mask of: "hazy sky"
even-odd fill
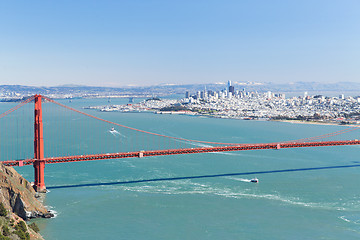
[[[50,86],[66,84],[75,84],[103,86],[148,85],[164,83],[202,83],[234,81],[286,82],[303,81],[336,82],[341,81],[360,82],[360,0],[354,0],[227,0],[183,0],[179,1],[163,0],[132,0],[124,1],[92,0],[30,1],[0,1],[0,84],[17,84],[41,86]]]

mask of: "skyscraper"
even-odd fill
[[[235,92],[234,86],[232,86],[231,80],[228,80],[228,86],[227,91],[228,93],[232,93],[233,96]]]
[[[189,91],[186,91],[185,96],[185,98],[189,98],[190,96]]]
[[[229,86],[228,91],[230,94],[231,92],[233,96],[235,92],[234,86]]]
[[[232,85],[231,80],[228,80],[228,84],[227,88],[228,92],[230,92],[230,88]]]

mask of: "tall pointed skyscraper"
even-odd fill
[[[228,84],[227,89],[229,92],[230,86],[232,86],[231,80],[228,80]]]
[[[228,83],[228,89],[227,90],[229,94],[231,92],[233,95],[235,91],[233,86],[232,85],[231,80],[229,80]]]

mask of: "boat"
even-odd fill
[[[115,131],[114,127],[112,127],[110,131],[112,132]]]
[[[249,181],[253,183],[258,183],[260,181],[256,178],[254,178]]]

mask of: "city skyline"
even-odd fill
[[[103,1],[19,2],[0,2],[0,26],[2,30],[0,68],[0,84],[14,84],[36,86],[55,86],[67,84],[117,87],[130,85],[145,86],[160,84],[181,84],[226,82],[230,80],[234,82],[271,82],[282,83],[302,81],[317,82],[360,82],[360,74],[358,69],[360,49],[358,45],[360,34],[358,30],[359,17],[358,12],[360,5],[359,1],[302,1],[297,3],[284,1],[184,1],[180,3],[164,1]]]

